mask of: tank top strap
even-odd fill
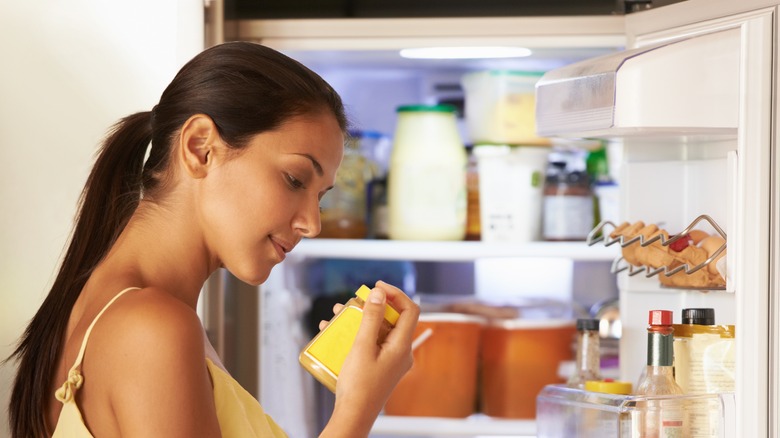
[[[95,317],[89,326],[86,331],[76,359],[73,365],[70,370],[74,370],[80,366],[83,360],[88,340],[92,330],[96,323],[105,311],[121,296],[127,292],[133,290],[138,290],[142,288],[136,287],[130,287],[121,291],[108,302]]]

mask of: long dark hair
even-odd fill
[[[314,113],[331,112],[345,132],[347,123],[340,97],[322,78],[301,64],[274,50],[254,43],[234,42],[220,45],[205,50],[185,65],[165,90],[154,110],[133,114],[119,121],[112,129],[101,147],[80,199],[76,224],[57,276],[45,300],[23,334],[15,351],[7,360],[17,359],[18,367],[9,407],[11,436],[21,438],[46,436],[45,413],[51,396],[52,380],[63,346],[66,327],[74,304],[94,269],[107,253],[137,207],[141,198],[153,200],[163,194],[170,156],[170,146],[179,129],[190,116],[201,113],[211,117],[224,141],[233,148],[242,148],[253,135],[276,128],[291,117]],[[148,158],[144,164],[145,153],[151,142]]]

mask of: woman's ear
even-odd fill
[[[184,168],[191,177],[196,178],[202,178],[206,176],[214,160],[216,149],[222,142],[215,124],[211,118],[204,114],[195,114],[188,119],[182,126],[179,138],[178,149]]]

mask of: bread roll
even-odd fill
[[[725,239],[721,237],[716,235],[712,235],[705,238],[700,242],[699,246],[707,252],[707,257],[712,256],[720,247],[726,243]],[[723,250],[712,262],[708,264],[707,268],[709,272],[716,275],[720,275],[717,269],[716,265],[717,261],[726,255],[726,249]]]
[[[659,235],[663,235],[663,239],[660,239],[645,247],[637,248],[637,257],[642,264],[653,268],[659,268],[670,264],[675,260],[670,254],[670,249],[666,246],[662,245],[662,240],[665,241],[669,239],[669,236],[667,231],[663,229],[657,229],[655,232],[646,237],[645,241],[651,239]]]
[[[697,245],[704,239],[710,236],[709,233],[700,230],[694,229],[696,230],[691,230],[689,233],[689,237],[693,242],[693,243]]]

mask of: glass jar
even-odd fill
[[[466,175],[467,155],[456,125],[455,108],[449,105],[414,105],[398,107],[398,118],[390,164],[388,186],[389,238],[399,240],[463,240],[466,232]]]
[[[367,237],[367,205],[366,198],[367,184],[371,178],[371,168],[369,162],[359,149],[359,139],[351,136],[346,141],[343,159],[336,175],[336,179],[333,189],[324,195],[321,201],[321,231],[318,237],[325,238],[348,238],[361,239]]]
[[[299,355],[299,363],[321,383],[335,393],[338,378],[347,355],[351,349],[362,319],[363,307],[371,290],[363,284],[356,292],[356,296],[347,301],[341,311],[330,320],[325,328],[318,333],[307,345]],[[385,308],[385,318],[379,332],[377,341],[378,345],[382,343],[399,318],[399,313],[388,303]]]
[[[589,178],[587,172],[578,170],[572,171],[568,170],[565,162],[552,162],[548,170],[543,191],[543,239],[550,241],[562,241],[585,240],[593,226],[593,208],[594,200]]]

